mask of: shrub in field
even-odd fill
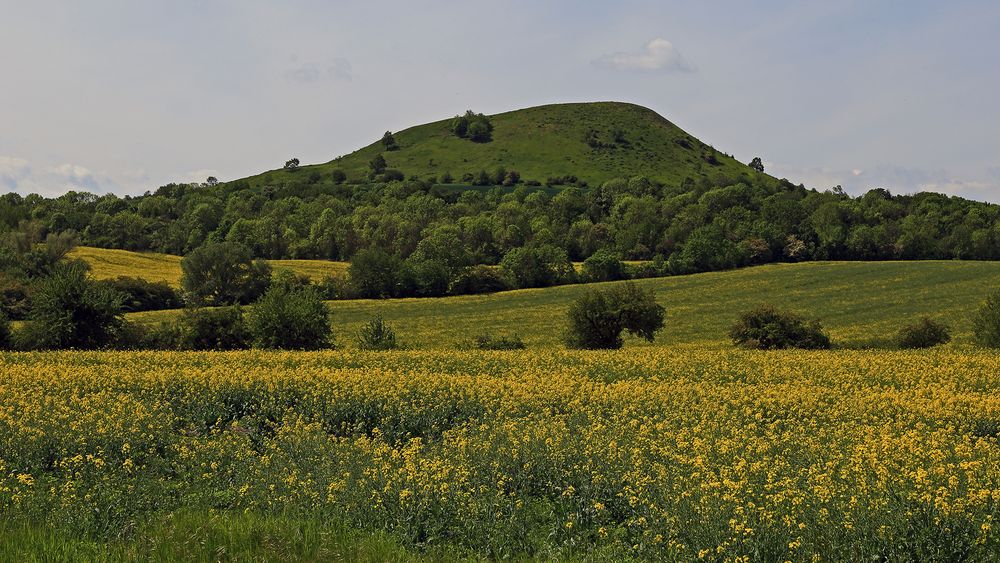
[[[237,306],[197,309],[187,309],[181,319],[178,340],[178,348],[186,350],[232,350],[249,348],[251,337],[244,317],[242,308]]]
[[[473,340],[472,344],[474,348],[481,350],[510,350],[525,349],[526,346],[521,338],[516,334],[506,334],[495,335],[488,333],[483,333],[476,336]]]
[[[317,291],[311,288],[299,289],[288,289],[281,287],[275,287],[270,290],[250,308],[246,319],[254,347],[276,349],[315,350],[329,347],[331,343],[331,329],[328,309]]]
[[[605,249],[600,249],[584,261],[582,274],[584,279],[592,282],[625,280],[627,276],[625,266],[620,257],[612,251]]]
[[[142,278],[121,276],[116,278],[101,281],[100,283],[122,294],[124,298],[121,309],[126,312],[132,312],[181,308],[183,304],[181,297],[177,291],[165,282],[151,282]]]
[[[1000,292],[996,292],[988,296],[979,309],[973,320],[973,328],[976,341],[983,346],[994,348],[1000,348]]]
[[[380,315],[376,315],[359,330],[357,338],[357,344],[359,349],[366,350],[389,350],[398,348],[398,344],[394,330],[384,320]]]
[[[23,349],[93,349],[110,345],[115,339],[123,323],[121,294],[88,278],[86,265],[77,262],[58,264],[51,274],[38,283],[32,299],[32,307],[26,324],[15,336],[17,347]]]
[[[474,294],[493,293],[509,289],[508,285],[500,271],[496,268],[485,265],[477,265],[461,271],[452,281],[449,287],[449,293],[453,295]]]
[[[928,348],[951,341],[950,328],[946,324],[924,317],[914,323],[903,327],[897,335],[896,341],[898,346],[905,349]]]
[[[626,331],[652,342],[656,334],[664,325],[665,308],[655,302],[655,296],[652,290],[644,290],[631,281],[605,289],[589,289],[572,303],[568,312],[569,324],[565,337],[566,345],[571,348],[592,349],[619,349],[623,344],[622,332]]]
[[[253,259],[250,250],[241,243],[227,242],[208,244],[195,249],[181,260],[182,275],[181,284],[191,302],[197,305],[226,305],[251,303],[267,289],[271,278],[271,269],[267,262]]]
[[[735,324],[730,328],[729,335],[735,344],[742,347],[758,349],[782,349],[786,348],[825,349],[830,347],[830,341],[818,321],[806,321],[794,313],[778,310],[771,306],[763,305],[741,314]]]

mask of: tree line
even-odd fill
[[[70,192],[55,198],[8,193],[0,197],[0,228],[38,242],[50,235],[71,232],[85,245],[186,255],[200,248],[224,242],[240,244],[255,258],[310,258],[374,262],[396,269],[397,286],[414,285],[417,289],[378,290],[385,294],[442,294],[478,265],[507,266],[505,281],[514,287],[560,283],[573,276],[566,264],[596,256],[615,256],[622,260],[647,260],[656,267],[643,274],[672,275],[783,261],[830,260],[961,259],[991,260],[1000,257],[1000,206],[932,193],[896,195],[879,188],[854,198],[838,190],[816,191],[749,170],[738,177],[712,176],[668,186],[644,177],[612,180],[591,188],[565,187],[556,192],[522,184],[466,191],[415,179],[350,185],[333,173],[303,173],[284,185],[252,187],[243,181],[213,184],[171,184],[137,197]],[[512,274],[521,264],[548,264],[539,275]]]

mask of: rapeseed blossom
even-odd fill
[[[180,507],[333,516],[389,530],[414,543],[452,543],[495,557],[590,552],[598,558],[749,560],[995,559],[1000,548],[993,524],[1000,507],[1000,354],[955,350],[904,352],[766,352],[646,349],[612,352],[525,351],[492,353],[449,351],[284,353],[252,351],[228,353],[125,352],[4,354],[0,363],[0,514],[108,536],[143,514]]]

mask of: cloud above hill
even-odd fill
[[[694,68],[689,64],[671,42],[662,38],[656,38],[649,41],[639,52],[618,52],[605,55],[593,61],[596,66],[623,71],[650,71],[673,72],[693,72]]]
[[[13,190],[17,189],[21,181],[30,175],[31,169],[27,160],[20,158],[0,156],[0,187],[9,190]]]

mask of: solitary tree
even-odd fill
[[[289,287],[285,285],[276,285],[251,307],[247,316],[247,323],[254,347],[270,349],[284,349],[311,350],[325,348],[331,344],[331,329],[328,310],[321,297],[315,289],[310,287]]]
[[[210,186],[214,186],[218,184],[219,182],[217,178],[213,176],[209,176],[206,180],[206,185]]]
[[[393,135],[390,131],[386,131],[382,137],[381,141],[386,150],[389,151],[399,148]]]
[[[373,174],[381,174],[386,170],[387,164],[384,156],[380,153],[375,156],[369,163],[369,166]]]
[[[764,173],[764,166],[760,157],[754,157],[750,163],[749,162],[749,167],[758,171],[759,172]]]
[[[571,348],[592,349],[619,349],[623,344],[622,332],[626,331],[652,342],[656,333],[663,328],[665,309],[655,301],[655,296],[652,290],[644,290],[632,282],[627,282],[607,289],[589,289],[572,303],[568,313],[569,324],[565,337],[567,346]]]
[[[191,302],[200,305],[225,305],[239,303],[250,303],[265,291],[270,281],[271,270],[267,262],[260,260],[253,260],[250,250],[242,244],[228,241],[201,246],[186,256],[181,261],[182,276],[181,285]]]
[[[283,165],[286,170],[296,170],[299,166],[300,162],[298,158],[292,158]]]

